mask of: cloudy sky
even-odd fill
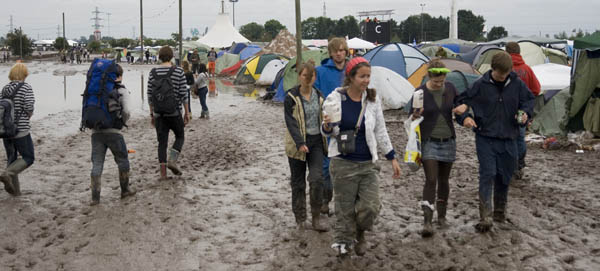
[[[117,37],[132,37],[140,32],[140,0],[16,0],[0,8],[0,33],[9,32],[10,18],[12,14],[14,28],[21,26],[26,34],[35,39],[54,39],[57,35],[57,27],[62,24],[62,12],[65,12],[67,37],[72,39],[93,34],[93,12],[96,6],[101,13],[102,34]],[[600,29],[600,17],[597,13],[600,8],[600,0],[502,0],[498,1],[480,0],[458,0],[460,9],[471,9],[475,14],[484,16],[488,30],[493,26],[504,26],[510,34],[524,36],[554,34],[563,31],[571,32],[575,28],[591,32]],[[425,4],[424,11],[434,16],[449,16],[450,0],[301,0],[302,18],[321,16],[323,12],[323,3],[326,3],[327,16],[335,19],[348,15],[356,15],[360,11],[394,9],[394,20],[401,21],[407,17],[421,12],[421,4]],[[277,19],[295,33],[294,0],[240,0],[235,6],[235,19],[237,27],[250,22],[263,23],[270,19]],[[178,0],[143,0],[144,24],[144,36],[156,38],[167,38],[172,33],[178,31]],[[197,28],[202,34],[206,27],[211,27],[220,8],[220,0],[183,0],[183,26],[184,36],[191,36],[191,30]],[[226,0],[226,12],[232,13],[232,5]]]

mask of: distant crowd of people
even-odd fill
[[[59,51],[59,57],[62,63],[67,64],[67,63],[74,64],[81,64],[84,62],[89,62],[90,60],[90,52],[85,48],[80,46],[76,46],[69,49]]]

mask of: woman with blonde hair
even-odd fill
[[[320,126],[322,119],[322,106],[324,98],[321,92],[313,87],[316,77],[314,61],[301,64],[298,70],[300,84],[289,91],[284,101],[285,120],[287,129],[285,140],[285,148],[291,172],[292,202],[292,209],[299,229],[305,228],[306,214],[306,172],[307,166],[309,171],[308,180],[310,187],[310,206],[312,217],[312,228],[317,231],[325,231],[329,230],[320,223],[320,214],[323,192],[323,183],[322,166],[326,143],[325,139],[320,132]]]
[[[14,106],[14,124],[16,125],[17,131],[13,137],[3,138],[4,147],[6,151],[7,161],[7,167],[4,173],[0,176],[0,180],[4,185],[5,190],[10,194],[17,196],[21,194],[18,175],[34,163],[34,148],[32,139],[30,133],[30,119],[33,114],[35,101],[32,87],[24,81],[28,75],[27,67],[21,63],[17,63],[11,69],[9,75],[10,82],[4,86],[0,95],[2,99],[12,99]],[[19,154],[22,158],[17,158]]]

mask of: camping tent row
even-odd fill
[[[574,43],[573,64],[571,71],[571,85],[565,88],[554,90],[547,90],[541,102],[536,103],[536,110],[537,114],[532,123],[532,130],[537,133],[546,136],[565,136],[570,132],[575,132],[585,130],[590,132],[597,136],[600,136],[600,77],[596,75],[600,69],[600,33],[598,32],[587,37],[576,39]]]
[[[546,63],[547,62],[565,65],[567,64],[567,56],[560,51],[553,49],[542,47],[530,41],[521,41],[519,44],[521,50],[521,54],[526,64],[533,66]],[[481,74],[491,69],[491,61],[494,55],[504,50],[497,45],[487,44],[475,46],[472,51],[465,53],[458,54],[458,58],[474,66]]]

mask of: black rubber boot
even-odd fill
[[[443,200],[437,200],[436,205],[438,219],[437,221],[438,225],[442,228],[446,228],[448,226],[447,223],[446,216],[447,206],[447,202]]]
[[[485,233],[490,231],[493,225],[493,223],[491,215],[492,211],[487,207],[487,204],[480,200],[479,204],[480,218],[480,222],[476,225],[475,226],[476,230],[480,232],[481,233]]]
[[[433,211],[433,210],[430,206],[426,205],[422,205],[422,209],[424,213],[424,220],[423,229],[421,233],[422,237],[429,237],[433,236],[434,233],[432,225]]]
[[[135,190],[129,187],[129,172],[122,171],[124,172],[119,172],[119,178],[121,190],[121,197],[122,199],[136,194]]]
[[[357,243],[354,249],[357,256],[362,256],[366,254],[367,247],[367,243],[365,237],[365,232],[366,231],[358,229],[360,230],[357,230]]]
[[[91,206],[98,205],[100,201],[101,185],[101,176],[92,176],[91,179],[91,191],[92,199],[90,204]]]
[[[327,227],[322,224],[320,217],[320,214],[317,210],[317,212],[312,214],[312,226],[313,230],[320,232],[325,232],[329,231]]]

